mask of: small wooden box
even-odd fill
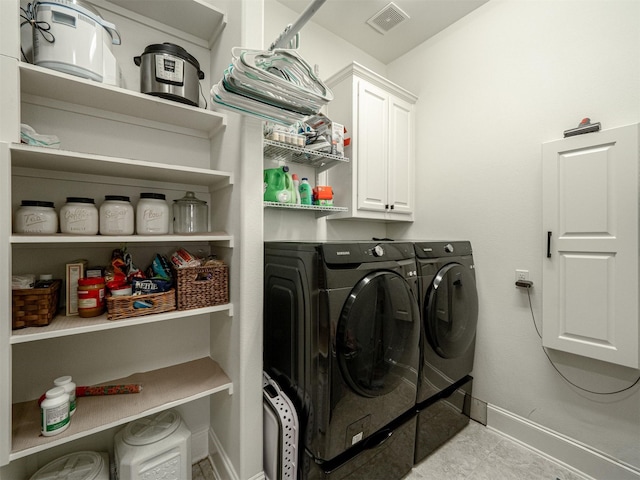
[[[16,329],[34,326],[44,326],[48,325],[58,312],[59,299],[62,281],[55,279],[50,287],[28,289],[12,290],[12,328]]]

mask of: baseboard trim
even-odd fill
[[[214,474],[217,480],[239,480],[239,476],[235,470],[232,463],[221,444],[213,429],[209,429],[209,444],[210,460],[214,470]],[[263,472],[259,472],[259,473],[248,479],[249,480],[267,480]]]
[[[515,441],[535,450],[539,453],[570,468],[575,469],[595,479],[640,480],[640,470],[624,464],[604,453],[596,450],[559,433],[493,405],[487,405],[487,427]]]

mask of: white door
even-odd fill
[[[414,155],[412,150],[414,145],[413,136],[413,112],[412,105],[399,99],[390,97],[389,148],[388,174],[389,180],[388,200],[390,213],[403,214],[413,214],[414,179]]]
[[[385,212],[388,203],[387,196],[387,169],[388,133],[388,102],[389,96],[387,92],[364,81],[359,81],[358,94],[358,114],[357,131],[357,151],[358,187],[357,191],[358,203],[358,209]]]
[[[638,124],[589,134],[581,135],[543,144],[543,223],[546,253],[543,263],[543,346],[634,368],[639,367],[638,250]]]

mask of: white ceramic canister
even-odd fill
[[[156,193],[141,193],[139,202],[136,207],[136,233],[140,235],[144,235],[165,234],[169,233],[170,210],[164,194]]]
[[[58,217],[54,207],[54,203],[49,201],[23,200],[20,207],[17,210],[14,216],[14,233],[37,234],[55,234],[58,230]]]
[[[100,217],[100,235],[132,235],[134,232],[134,210],[131,204],[129,196],[110,195],[106,195],[105,200],[100,207],[99,213]]]
[[[72,380],[72,376],[63,376],[55,379],[53,384],[57,387],[64,387],[65,391],[69,396],[70,407],[69,410],[70,415],[74,415],[76,408],[76,384]]]
[[[191,480],[191,432],[176,411],[168,410],[130,422],[126,427],[115,434],[114,441],[114,454],[119,480],[142,480],[141,472],[146,472],[145,480],[159,480],[167,478],[178,480]]]
[[[29,480],[109,480],[110,476],[109,472],[110,468],[109,456],[107,452],[80,451],[65,455],[50,462],[37,471]]]
[[[41,432],[43,436],[52,436],[60,433],[67,429],[70,421],[70,401],[69,396],[66,392],[64,387],[54,387],[46,392],[45,399],[40,403],[41,415]]]
[[[88,235],[94,235],[98,234],[99,228],[99,215],[98,210],[95,205],[94,199],[81,197],[67,197],[67,203],[60,209],[60,233]]]

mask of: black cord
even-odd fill
[[[51,27],[49,23],[44,21],[37,21],[35,12],[32,4],[28,2],[26,9],[20,6],[21,12],[20,16],[24,21],[20,24],[20,28],[27,24],[30,24],[32,28],[40,33],[45,41],[49,43],[55,43],[55,38],[51,31]],[[21,45],[21,52],[25,61],[29,62],[24,51]]]
[[[204,109],[207,109],[208,107],[206,96],[204,95],[201,84],[199,81],[199,88],[200,94],[202,97],[204,101],[205,107],[204,105]]]
[[[630,385],[622,389],[608,392],[600,392],[594,391],[581,387],[570,380],[562,373],[554,363],[550,357],[548,353],[546,348],[542,346],[543,351],[545,355],[554,369],[560,376],[562,378],[571,385],[578,389],[588,393],[599,395],[611,395],[621,393],[631,389],[640,382],[640,376]],[[528,300],[534,326],[537,333],[540,339],[542,339],[542,336],[540,332],[536,323],[530,295],[530,290],[531,289],[527,288]]]

